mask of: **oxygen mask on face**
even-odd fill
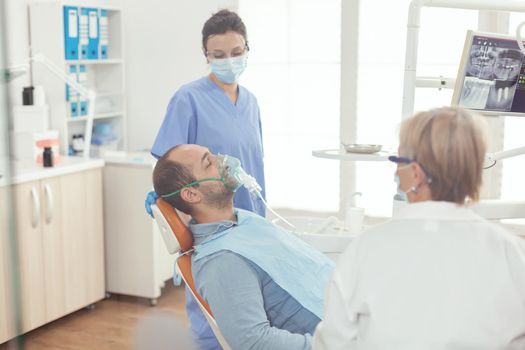
[[[295,229],[295,226],[293,225],[277,213],[270,207],[261,194],[261,186],[259,185],[254,177],[246,173],[244,169],[242,168],[240,160],[234,157],[227,155],[217,154],[217,167],[220,175],[224,180],[224,184],[227,189],[233,192],[237,191],[242,185],[253,195],[261,199],[265,206],[275,215],[280,218],[291,227]]]
[[[255,179],[251,176],[246,173],[242,167],[239,159],[228,155],[219,154],[217,157],[217,167],[220,175],[224,180],[224,184],[226,188],[232,192],[236,192],[242,185],[251,192],[260,191],[261,188]]]

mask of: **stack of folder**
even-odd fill
[[[83,8],[68,6],[64,6],[63,10],[64,16],[64,32],[65,54],[66,60],[93,59],[104,59],[108,58],[109,30],[108,11],[103,9],[91,8]]]
[[[76,7],[72,6],[64,6],[63,11],[64,27],[65,59],[69,61],[84,60],[108,59],[109,30],[108,11],[104,9]],[[89,107],[87,100],[72,89],[66,83],[66,100],[68,103],[68,112],[70,117],[86,116]],[[87,87],[87,69],[85,65],[71,62],[67,72],[72,79]]]
[[[79,95],[78,92],[73,89],[66,84],[66,100],[68,103],[68,112],[70,117],[86,116],[88,109],[88,102],[86,97]],[[73,64],[68,66],[68,74],[70,78],[86,88],[87,88],[87,69],[86,65],[80,64]]]

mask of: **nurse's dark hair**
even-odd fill
[[[211,35],[222,34],[231,31],[235,32],[243,36],[243,37],[247,45],[247,34],[245,25],[242,20],[237,13],[224,9],[216,13],[211,16],[205,23],[202,30],[202,43],[204,51],[208,50],[207,49],[207,43],[208,39]]]
[[[155,192],[160,196],[171,193],[196,180],[190,170],[184,165],[179,162],[170,159],[170,154],[180,146],[175,146],[166,152],[157,162],[154,169],[152,178]],[[181,198],[180,193],[162,199],[177,209],[187,214],[191,215],[192,207]]]

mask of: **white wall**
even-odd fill
[[[5,13],[5,34],[3,38],[5,41],[2,48],[6,62],[5,66],[21,63],[29,54],[28,9],[27,4],[32,0],[2,0]],[[8,105],[18,104],[22,104],[22,88],[30,84],[29,76],[25,75],[15,79],[8,84],[7,92],[10,96]],[[0,131],[2,134],[2,141],[0,147],[0,156],[6,156],[9,154],[6,140],[3,136],[7,136],[8,120],[8,115],[2,115],[0,123]],[[7,111],[7,106],[1,106],[6,109],[1,112]]]
[[[179,0],[175,1],[169,0],[127,0],[124,5],[125,15],[125,49],[128,120],[128,150],[150,149],[163,118],[169,100],[176,90],[183,84],[207,74],[207,67],[201,48],[201,32],[204,22],[219,9],[226,8],[234,10],[238,7],[238,0],[203,0],[195,1]]]
[[[7,142],[8,138],[7,131],[7,109],[6,90],[6,86],[3,81],[0,81],[0,175],[3,175],[4,171],[5,164],[3,164],[9,153],[7,147]],[[5,28],[7,27],[5,21],[5,4],[0,2],[0,71],[5,65],[5,52],[6,54],[5,45]]]
[[[7,53],[6,57],[8,66],[21,63],[29,56],[28,4],[33,0],[4,0],[5,2],[7,33],[6,37],[7,45]],[[9,83],[10,102],[19,106],[22,102],[22,88],[30,84],[29,74],[17,78]]]

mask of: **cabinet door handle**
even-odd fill
[[[54,203],[53,194],[51,188],[49,184],[45,184],[44,188],[44,192],[47,200],[47,204],[46,221],[47,224],[50,224],[53,218],[54,210]]]
[[[40,219],[40,202],[37,190],[34,186],[31,189],[31,194],[33,205],[32,227],[35,228],[39,225]]]

